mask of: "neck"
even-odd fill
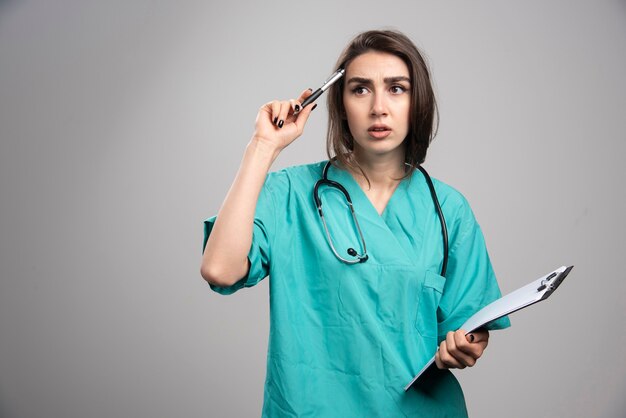
[[[387,155],[374,159],[362,158],[356,151],[353,156],[355,161],[361,168],[369,180],[370,184],[369,188],[367,180],[363,175],[360,170],[350,171],[353,176],[362,187],[380,191],[389,190],[394,190],[397,186],[401,178],[405,173],[404,155],[399,153],[394,155]]]

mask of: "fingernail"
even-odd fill
[[[300,110],[300,106],[296,104],[295,107],[295,112],[299,112]]]
[[[283,127],[284,123],[283,119],[282,121],[281,119],[278,123],[278,127],[281,128]]]
[[[308,88],[308,90],[312,92],[314,90],[312,88]]]
[[[315,110],[315,109],[317,106],[317,104],[314,104],[314,105],[311,110],[311,111]]]
[[[278,120],[278,117],[275,117],[273,121],[273,124],[277,125],[276,124]]]
[[[474,342],[475,337],[474,336],[473,334],[468,335],[470,336],[470,342]]]

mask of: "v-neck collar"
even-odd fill
[[[395,189],[388,201],[382,213],[380,215],[376,208],[358,182],[348,170],[338,168],[331,164],[328,174],[328,178],[339,182],[347,189],[355,205],[357,204],[355,200],[359,200],[359,206],[363,205],[363,206],[367,207],[367,212],[372,212],[369,214],[373,216],[375,215],[384,221],[388,215],[389,209],[397,198],[397,196],[403,194],[403,191],[409,187],[409,182],[415,174],[414,172],[410,178],[402,179]]]
[[[415,254],[400,241],[388,223],[388,219],[408,216],[393,210],[397,203],[396,200],[407,196],[407,192],[416,174],[415,171],[411,177],[402,180],[390,198],[382,214],[378,212],[361,187],[349,171],[330,165],[328,173],[328,179],[336,181],[342,185],[348,192],[352,200],[355,213],[363,231],[366,242],[368,254],[381,264],[414,265],[415,261]]]

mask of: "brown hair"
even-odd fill
[[[409,131],[404,142],[405,150],[405,162],[411,166],[402,178],[410,177],[416,166],[424,162],[429,144],[436,134],[438,123],[438,112],[429,72],[427,65],[420,52],[410,39],[398,31],[386,30],[374,30],[361,33],[352,40],[340,55],[335,68],[346,68],[349,63],[357,57],[369,51],[375,51],[389,53],[401,58],[408,68],[411,80],[410,101]],[[344,79],[343,78],[329,88],[327,103],[329,113],[326,149],[329,160],[334,155],[343,167],[348,166],[355,170],[360,170],[369,183],[369,180],[351,153],[354,144],[345,115],[345,108],[343,102]],[[337,161],[333,161],[333,165],[337,165]]]

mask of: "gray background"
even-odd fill
[[[512,316],[513,328],[492,334],[491,345],[477,367],[457,372],[465,390],[470,414],[475,417],[626,417],[624,275],[619,263],[624,261],[626,197],[623,184],[626,131],[626,5],[625,1],[429,2],[350,1],[337,5],[321,2],[172,2],[142,1],[2,1],[0,12],[0,417],[243,417],[260,415],[268,328],[268,281],[228,298],[212,293],[199,274],[203,219],[217,212],[239,166],[259,106],[270,99],[295,97],[303,88],[316,87],[329,73],[342,47],[360,30],[389,27],[403,30],[427,53],[432,69],[441,112],[441,126],[426,165],[433,175],[455,186],[469,198],[486,236],[493,263],[504,294],[565,263],[577,267],[550,301]],[[283,152],[273,168],[324,160],[325,110],[315,112],[303,136]]]

